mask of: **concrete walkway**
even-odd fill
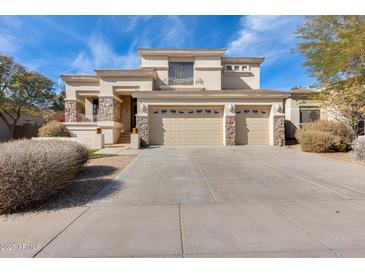
[[[263,146],[248,146],[226,147],[221,146],[191,147],[167,147],[145,149],[118,177],[116,181],[102,190],[88,206],[84,207],[26,216],[14,216],[0,221],[0,244],[15,244],[3,247],[0,256],[43,257],[365,257],[365,167],[355,164],[282,148]],[[19,249],[19,244],[29,244],[29,248]]]

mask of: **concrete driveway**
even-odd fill
[[[0,243],[28,243],[36,247],[22,250],[5,247],[0,256],[75,257],[365,257],[365,168],[359,165],[284,148],[264,146],[247,146],[225,147],[221,146],[189,147],[166,147],[145,149],[119,176],[116,181],[105,188],[88,206],[28,216],[11,217],[0,222]]]

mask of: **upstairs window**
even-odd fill
[[[193,62],[170,62],[169,65],[169,85],[193,85],[194,83],[193,70]]]
[[[243,65],[227,64],[229,65],[225,65],[225,71],[232,72],[249,72],[250,70],[250,69],[249,65]]]

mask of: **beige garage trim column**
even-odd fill
[[[225,135],[224,133],[225,139],[225,145],[235,145],[236,129],[236,120],[235,105],[231,104],[226,104],[224,109]]]
[[[284,146],[285,144],[285,114],[282,113],[281,106],[279,105],[273,105],[271,109],[270,118],[270,144],[276,146]]]
[[[147,146],[149,145],[149,123],[148,110],[148,106],[147,104],[143,104],[140,106],[140,110],[138,114],[136,114],[136,123],[138,130],[138,135],[140,139],[141,143],[141,145],[146,147]]]

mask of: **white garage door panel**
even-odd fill
[[[151,107],[149,115],[150,119],[150,143],[153,145],[168,144],[223,144],[223,108],[206,106],[188,107],[182,107]]]
[[[236,108],[237,125],[236,128],[236,144],[269,144],[269,121],[270,109],[269,107],[255,106],[244,106]]]

